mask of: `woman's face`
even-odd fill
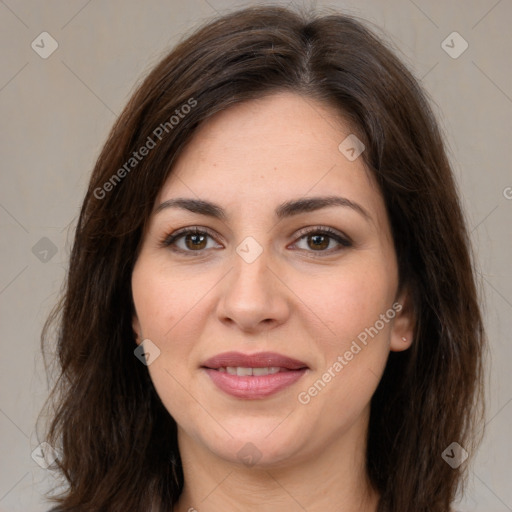
[[[352,135],[350,129],[331,108],[291,93],[280,93],[229,108],[202,125],[179,159],[157,199],[132,276],[132,288],[136,314],[133,325],[150,357],[148,370],[162,402],[178,424],[180,449],[187,447],[237,463],[278,465],[313,457],[335,443],[364,441],[370,402],[384,369],[389,351],[408,349],[412,331],[403,297],[397,296],[398,274],[396,257],[383,199],[376,184],[365,169]]]

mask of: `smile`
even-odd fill
[[[217,388],[230,395],[242,399],[262,399],[274,394],[292,385],[304,375],[309,368],[304,362],[275,353],[265,352],[254,354],[244,354],[237,352],[231,352],[218,355],[205,361],[201,367],[208,375]]]
[[[257,367],[253,368],[243,367],[221,367],[217,369],[220,372],[225,372],[231,375],[246,376],[252,376],[250,375],[259,376],[277,373],[281,371],[291,371],[285,368],[275,367]]]

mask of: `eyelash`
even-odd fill
[[[325,254],[331,254],[339,251],[343,248],[347,248],[353,245],[351,240],[346,235],[342,235],[336,231],[326,226],[317,226],[313,228],[304,228],[299,230],[297,239],[295,243],[310,235],[322,235],[327,236],[338,243],[340,247],[333,249],[315,251],[311,250],[299,249],[313,254],[313,255],[321,257]],[[200,227],[196,226],[191,228],[184,228],[163,237],[160,241],[160,246],[164,248],[170,248],[174,251],[191,256],[198,256],[204,253],[205,249],[195,251],[191,250],[185,250],[175,247],[170,247],[178,240],[190,234],[195,234],[206,235],[215,240],[214,234],[207,228]]]

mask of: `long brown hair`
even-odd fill
[[[133,355],[136,345],[131,320],[134,311],[130,283],[143,232],[155,200],[176,159],[201,122],[229,106],[281,90],[292,91],[336,108],[367,147],[361,157],[379,184],[390,219],[399,266],[400,284],[411,292],[416,321],[413,348],[400,353],[391,353],[382,379],[372,400],[367,452],[367,471],[372,484],[381,496],[379,510],[393,512],[415,511],[447,512],[463,479],[467,462],[454,469],[442,458],[443,451],[454,441],[473,454],[483,413],[482,372],[485,340],[467,231],[443,140],[423,90],[387,45],[360,21],[341,14],[300,13],[280,7],[258,7],[237,11],[207,24],[173,49],[150,73],[131,98],[113,128],[95,166],[78,220],[64,295],[42,330],[42,348],[54,338],[60,371],[47,406],[52,416],[45,439],[61,453],[55,464],[68,488],[55,500],[60,511],[82,510],[137,511],[155,510],[168,512],[178,500],[184,483],[174,421],[157,396],[146,367]],[[50,326],[56,326],[56,336],[50,335]]]

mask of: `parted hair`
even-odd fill
[[[78,220],[62,295],[46,322],[40,339],[49,371],[54,372],[52,391],[44,409],[46,441],[59,452],[54,468],[65,484],[61,493],[50,498],[58,511],[170,511],[179,498],[184,482],[175,423],[159,399],[146,368],[134,355],[136,344],[132,324],[134,310],[131,287],[131,275],[154,202],[181,151],[203,121],[233,105],[280,91],[291,91],[330,106],[345,119],[366,148],[361,157],[378,184],[389,216],[399,268],[399,286],[408,290],[416,319],[413,345],[407,351],[391,353],[383,376],[371,402],[366,461],[369,480],[380,496],[379,512],[447,512],[464,483],[467,461],[454,470],[441,456],[450,443],[457,442],[472,455],[483,432],[483,359],[486,343],[470,240],[442,134],[424,90],[388,42],[365,22],[332,10],[323,14],[269,6],[246,8],[211,20],[179,43],[148,74],[138,86],[113,127],[93,169]],[[135,163],[129,159],[151,139],[155,146]]]

